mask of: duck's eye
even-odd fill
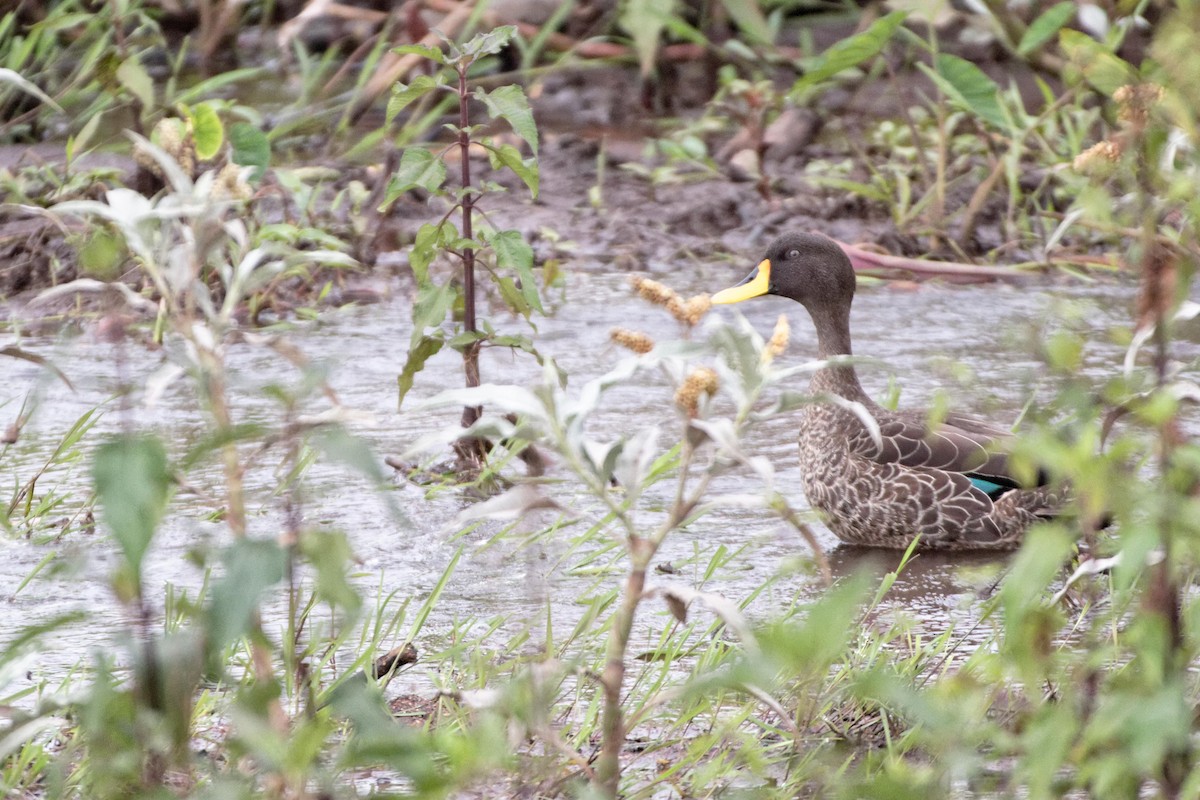
[[[786,257],[787,260],[796,259],[800,258],[800,251],[797,249],[792,249],[787,252]]]

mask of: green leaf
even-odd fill
[[[1076,11],[1076,4],[1069,0],[1065,0],[1052,6],[1037,17],[1026,30],[1017,47],[1017,53],[1022,56],[1027,56],[1052,38],[1074,15]]]
[[[516,28],[513,24],[499,27],[487,32],[479,34],[462,46],[463,54],[473,59],[486,55],[495,54],[508,44],[516,34]]]
[[[484,102],[492,119],[502,118],[508,122],[516,133],[527,143],[535,156],[538,151],[538,133],[533,114],[523,89],[516,85],[501,86],[489,93],[480,89],[476,89],[476,97]]]
[[[426,45],[420,44],[405,44],[393,48],[392,52],[398,54],[411,54],[418,55],[435,62],[439,64],[447,64],[445,55],[441,49]]]
[[[396,84],[393,89],[392,95],[388,102],[385,119],[390,124],[399,112],[416,100],[444,85],[441,76],[435,77],[422,75],[418,77],[409,84]]]
[[[771,29],[762,13],[758,0],[722,0],[729,15],[742,31],[758,43],[770,44],[773,38]]]
[[[219,657],[224,647],[249,631],[261,594],[283,578],[287,559],[287,552],[274,541],[242,539],[236,542],[222,553],[225,573],[212,589],[207,624],[210,659]]]
[[[300,537],[299,546],[301,552],[316,571],[316,594],[322,599],[331,604],[351,612],[356,612],[361,605],[361,599],[346,575],[354,560],[354,554],[345,535],[341,533],[309,530]]]
[[[254,181],[260,181],[270,163],[270,142],[266,135],[255,126],[247,123],[235,123],[229,129],[229,138],[232,150],[231,158],[233,163],[243,166],[257,167],[251,177]]]
[[[661,35],[667,23],[674,14],[675,4],[674,0],[625,0],[620,18],[620,25],[631,37],[637,54],[642,75],[647,76],[652,72]]]
[[[508,306],[515,312],[528,319],[532,310],[522,291],[514,278],[507,276],[500,276],[495,279],[495,284],[499,289],[502,297]]]
[[[447,284],[443,285],[428,284],[419,289],[417,297],[412,310],[412,318],[414,325],[414,337],[423,333],[425,329],[440,326],[444,321],[447,313],[454,303],[456,293],[453,287]]]
[[[396,173],[392,176],[382,208],[386,208],[399,197],[413,188],[420,187],[432,192],[436,191],[445,180],[447,172],[445,163],[430,151],[421,147],[411,147],[405,150]]]
[[[157,437],[145,435],[123,435],[100,446],[97,450],[93,467],[93,480],[105,520],[124,555],[126,563],[135,581],[140,583],[140,568],[146,550],[165,511],[170,491],[171,480],[165,447]]]
[[[426,223],[419,228],[410,252],[409,261],[419,287],[423,287],[428,281],[428,267],[440,250],[443,226],[439,224]]]
[[[488,151],[492,169],[507,167],[523,181],[529,189],[534,199],[538,196],[540,185],[540,175],[536,158],[523,159],[518,149],[512,145],[503,144],[497,147],[489,147]]]
[[[875,21],[869,28],[848,38],[837,42],[815,58],[808,64],[803,74],[793,86],[790,94],[795,95],[833,77],[844,70],[854,67],[878,55],[885,47],[906,16],[906,12],[898,11],[888,14]]]
[[[197,157],[202,160],[212,159],[219,151],[224,141],[224,129],[216,110],[210,103],[202,103],[188,110],[193,127],[193,136],[195,143]]]
[[[1110,96],[1120,87],[1135,82],[1137,70],[1125,61],[1113,54],[1108,47],[1085,34],[1071,29],[1062,29],[1060,33],[1060,45],[1068,59],[1069,65],[1080,77],[1103,94]]]
[[[116,76],[120,84],[136,97],[146,112],[155,109],[155,98],[153,82],[149,74],[135,57],[129,57],[116,69]]]
[[[188,104],[204,97],[211,97],[232,84],[262,77],[272,73],[270,69],[263,67],[248,67],[220,73],[180,91],[175,97],[175,104]]]
[[[406,361],[398,378],[398,409],[412,386],[416,375],[423,367],[427,360],[441,350],[445,342],[439,331],[439,335],[433,336],[421,336],[418,342],[409,349]]]
[[[538,293],[536,280],[533,274],[533,251],[519,231],[507,230],[492,235],[488,238],[488,242],[494,250],[498,267],[515,270],[520,280],[520,293],[526,307],[544,313]],[[524,315],[528,317],[528,311],[523,311]]]
[[[62,107],[36,85],[12,69],[0,68],[0,82],[13,84],[23,91],[36,97],[43,102],[51,106],[57,111],[62,112]]]
[[[947,96],[951,101],[993,126],[1008,131],[1012,126],[999,105],[999,88],[996,83],[975,65],[959,57],[947,54],[938,54],[935,58],[935,72],[921,64],[924,71]]]

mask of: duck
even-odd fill
[[[849,258],[833,240],[817,233],[788,233],[775,240],[745,280],[712,296],[713,304],[733,304],[766,295],[784,296],[803,305],[815,326],[820,367],[812,374],[809,392],[814,401],[801,409],[798,434],[803,488],[808,501],[840,540],[850,545],[902,549],[915,545],[918,550],[1004,550],[1017,548],[1034,522],[1056,516],[1063,497],[1041,471],[1032,485],[1023,485],[1010,468],[1007,447],[1012,435],[1008,430],[969,416],[951,413],[934,422],[925,411],[893,411],[876,404],[862,388],[852,358],[850,315],[857,280]]]

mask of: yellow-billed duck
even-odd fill
[[[713,303],[733,303],[768,294],[790,298],[805,306],[816,328],[819,358],[831,361],[815,372],[809,388],[815,402],[804,407],[800,415],[799,440],[803,486],[810,504],[822,513],[833,533],[849,544],[905,549],[919,535],[921,549],[1006,549],[1016,547],[1033,521],[1054,515],[1061,500],[1051,486],[1023,487],[1010,473],[1004,447],[1008,431],[966,416],[951,414],[931,426],[927,413],[894,411],[879,406],[863,391],[853,365],[845,357],[851,356],[850,310],[857,283],[849,259],[832,239],[813,234],[786,234],[771,244],[765,257],[744,281],[713,296]],[[877,431],[865,423],[865,414],[874,419]]]

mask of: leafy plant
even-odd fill
[[[483,212],[479,202],[503,190],[494,184],[476,185],[471,178],[471,147],[483,146],[493,170],[506,169],[520,179],[535,199],[540,185],[537,164],[538,134],[530,108],[521,87],[511,85],[471,91],[467,74],[478,61],[501,50],[517,32],[511,25],[478,35],[461,46],[446,42],[446,51],[420,45],[397,47],[397,52],[419,54],[443,68],[436,75],[419,77],[410,84],[397,86],[388,105],[388,121],[411,103],[432,92],[448,92],[458,99],[458,123],[451,127],[457,141],[436,150],[416,145],[407,147],[388,186],[385,207],[404,193],[418,188],[440,199],[447,208],[439,222],[425,224],[418,231],[409,259],[419,290],[413,306],[414,331],[405,364],[398,379],[400,403],[427,360],[448,344],[462,353],[467,387],[480,385],[479,352],[485,346],[511,347],[536,354],[531,341],[525,336],[498,334],[486,320],[480,323],[477,313],[476,266],[480,266],[507,305],[527,319],[543,310],[533,269],[533,250],[517,230],[495,230]],[[513,143],[480,141],[468,115],[471,98],[483,103],[490,117],[505,120],[533,154],[527,159]],[[484,441],[466,438],[456,446],[461,469],[479,469],[487,455]],[[437,283],[429,273],[439,254],[452,254],[462,265],[461,282]],[[458,189],[447,187],[446,154],[455,147],[461,175]],[[451,335],[441,327],[449,311],[461,306],[462,330]],[[463,409],[462,425],[469,428],[479,417],[478,406],[468,406]],[[458,212],[458,228],[450,220]]]

